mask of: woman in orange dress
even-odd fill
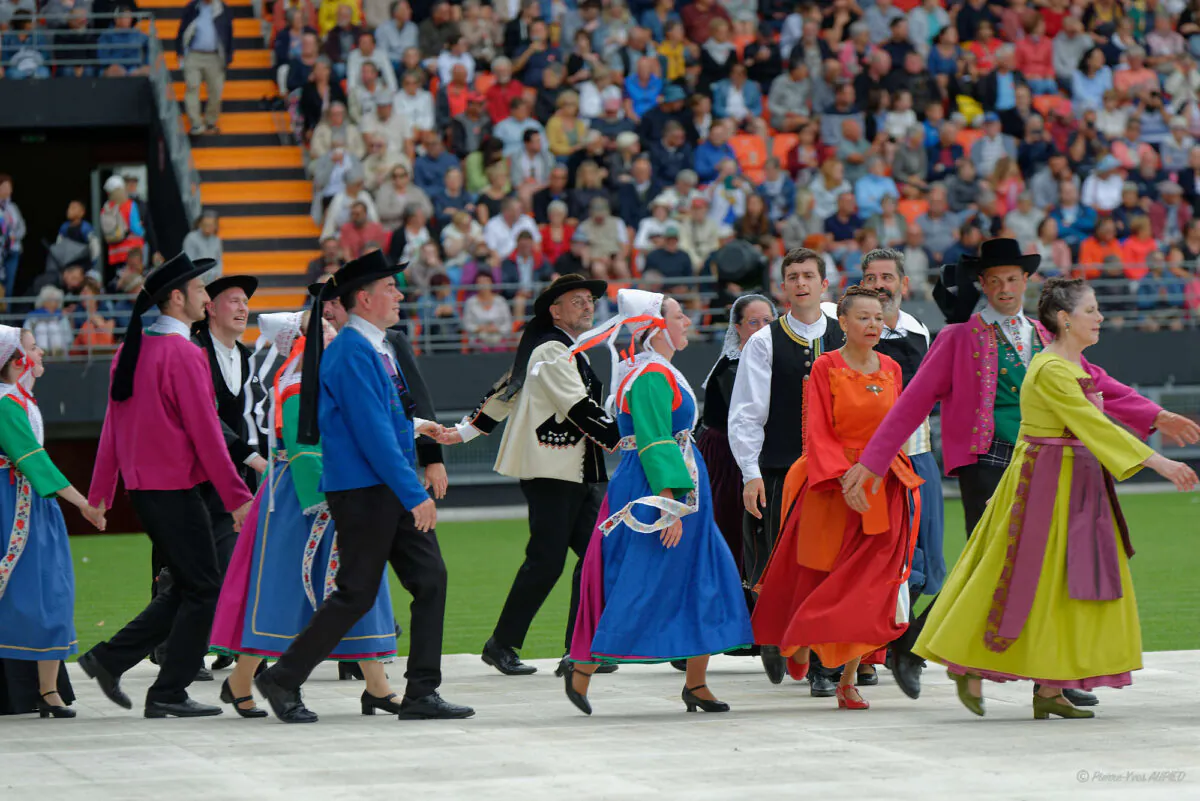
[[[838,306],[839,322],[846,334],[846,346],[815,360],[804,396],[805,453],[790,470],[785,483],[783,507],[790,509],[764,577],[753,616],[755,639],[761,645],[777,645],[789,659],[789,673],[798,680],[806,676],[811,648],[827,667],[843,666],[837,695],[839,708],[865,709],[869,706],[854,686],[859,665],[882,663],[887,644],[907,629],[907,580],[920,517],[919,508],[910,507],[910,492],[922,483],[904,454],[897,455],[879,492],[852,498],[843,496],[841,481],[899,396],[903,380],[898,363],[874,350],[883,328],[882,302],[877,292],[854,285],[846,292]]]

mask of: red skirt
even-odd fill
[[[907,630],[907,622],[896,623],[897,597],[910,565],[917,532],[910,525],[910,508],[906,486],[890,471],[880,492],[885,493],[891,526],[885,532],[869,535],[863,532],[862,515],[847,509],[841,545],[828,572],[803,566],[798,561],[799,538],[806,535],[799,530],[799,511],[810,490],[805,482],[787,517],[763,580],[752,618],[756,643],[778,646],[786,656],[803,647],[811,647],[828,667],[840,666],[860,656],[868,664],[882,663],[886,645]]]

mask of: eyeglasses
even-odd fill
[[[743,321],[743,324],[754,330],[770,325],[773,321],[773,317],[764,317],[760,318],[749,318]]]
[[[589,296],[578,296],[567,302],[578,309],[583,309],[594,308],[595,304],[595,299]]]

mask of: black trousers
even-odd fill
[[[226,572],[238,539],[238,534],[235,530],[232,515],[226,511],[219,494],[211,484],[200,485],[210,517],[220,570],[223,578]],[[172,581],[170,572],[158,547],[154,546],[151,553],[152,567],[152,598],[160,591],[169,587]]]
[[[166,641],[166,653],[156,680],[147,693],[147,701],[180,702],[187,698],[186,690],[203,664],[202,659],[208,648],[210,631],[221,586],[222,573],[210,517],[208,494],[213,489],[206,483],[187,490],[148,491],[135,489],[129,493],[134,509],[172,576],[170,585],[160,589],[143,612],[109,640],[98,644],[92,652],[102,665],[114,675],[120,675],[145,658],[156,646]]]
[[[761,520],[745,512],[743,520],[743,562],[746,587],[750,590],[760,582],[779,534],[783,515],[786,510],[782,510],[783,489],[787,471],[783,470],[763,469],[762,474],[767,501]]]
[[[373,607],[387,564],[391,565],[404,589],[412,595],[410,637],[411,641],[406,673],[408,697],[422,697],[436,690],[442,681],[440,667],[448,575],[434,531],[422,532],[415,527],[413,516],[385,484],[372,487],[327,493],[327,500],[336,526],[340,561],[335,589],[271,670],[272,677],[284,688],[298,689],[321,661],[325,660],[354,624]]]
[[[965,532],[968,540],[984,513],[987,504],[996,490],[1007,468],[991,465],[983,465],[976,463],[959,469],[958,476],[965,520]],[[936,597],[910,625],[903,635],[892,643],[891,647],[896,650],[910,653],[926,623],[931,610],[937,602]]]
[[[564,649],[569,651],[579,600],[583,560],[604,498],[604,484],[579,483],[553,479],[521,480],[521,487],[528,503],[530,536],[525,553],[525,558],[515,577],[493,634],[497,644],[521,649],[533,620],[563,573],[569,549],[579,556],[573,575]]]

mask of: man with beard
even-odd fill
[[[781,266],[782,286],[790,305],[788,312],[750,337],[743,349],[730,403],[728,431],[731,450],[744,478],[743,500],[746,510],[743,559],[745,588],[754,591],[766,567],[781,524],[783,485],[788,471],[804,451],[803,431],[798,418],[804,402],[804,385],[813,363],[820,355],[840,347],[846,338],[836,322],[821,309],[821,295],[828,287],[823,256],[815,251],[799,247],[786,253]],[[811,694],[816,697],[834,696],[833,671],[821,667],[814,651],[809,676]],[[772,683],[782,683],[786,665],[776,643],[762,643],[762,663]]]
[[[947,574],[943,551],[944,505],[940,469],[933,454],[930,421],[926,418],[904,446],[915,471],[925,481],[918,490],[921,506],[917,545],[912,557],[912,569],[908,584],[911,610],[920,595],[937,595]],[[909,385],[929,347],[930,337],[928,329],[913,316],[901,310],[902,297],[909,292],[909,279],[905,272],[903,253],[883,247],[869,252],[862,258],[863,286],[880,292],[887,300],[884,305],[884,328],[876,350],[889,356],[900,365],[904,388]],[[913,699],[919,695],[919,665],[906,660],[900,670],[892,671],[902,690]],[[878,682],[872,666],[869,670],[859,669],[858,685],[873,685]],[[835,304],[822,304],[828,313],[836,310]],[[911,648],[906,634],[902,639]]]
[[[88,501],[102,509],[111,506],[120,476],[142,525],[177,581],[159,592],[142,613],[106,642],[102,642],[80,657],[79,665],[110,700],[128,710],[133,705],[120,686],[120,676],[165,641],[168,646],[156,680],[147,692],[144,715],[148,718],[212,716],[222,713],[219,707],[200,704],[189,698],[186,690],[202,667],[221,583],[222,571],[210,516],[210,494],[218,494],[236,529],[241,526],[253,499],[230,459],[213,399],[211,371],[204,353],[189,341],[190,326],[202,320],[209,300],[200,276],[214,265],[210,260],[194,263],[183,253],[149,274],[133,308],[125,340],[114,359],[110,394]],[[143,337],[141,317],[154,304],[162,313]]]
[[[490,434],[506,417],[509,421],[501,441],[495,472],[519,479],[529,507],[530,537],[524,562],[518,572],[493,633],[482,650],[482,660],[506,675],[535,674],[536,667],[523,663],[518,656],[531,623],[562,574],[569,549],[579,557],[574,573],[564,650],[569,651],[578,603],[583,557],[596,524],[607,481],[604,453],[614,451],[620,438],[615,419],[604,408],[603,386],[583,354],[571,354],[578,337],[593,326],[595,300],[605,296],[607,283],[570,274],[557,279],[536,299],[534,316],[525,327],[512,369],[487,395],[477,411],[442,440],[445,444],[469,440],[481,433]],[[566,656],[555,673],[564,675]]]

